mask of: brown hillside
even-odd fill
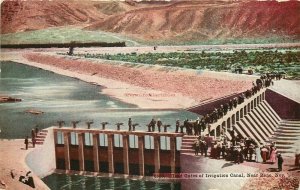
[[[94,23],[85,29],[92,30],[102,30],[130,35],[139,38],[149,40],[156,40],[165,39],[181,41],[191,40],[207,40],[216,38],[259,37],[279,35],[289,35],[300,40],[300,16],[299,12],[300,8],[300,2],[294,1],[280,3],[275,1],[257,2],[236,2],[232,3],[219,1],[200,1],[196,2],[179,2],[169,5],[152,8],[153,7],[142,8],[137,10],[133,10],[120,14],[111,16],[99,22]]]
[[[99,20],[105,18],[97,10],[92,4],[83,3],[79,4],[67,2],[51,2],[49,1],[45,3],[44,1],[6,1],[1,4],[1,33],[11,33],[23,31],[41,29],[53,26],[71,25],[74,24],[89,22],[96,20]]]
[[[134,3],[118,2],[103,2],[81,1],[63,1],[55,0],[53,1],[4,1],[1,5],[1,34],[32,30],[42,29],[54,26],[62,26],[78,24],[87,24],[96,21],[101,21],[109,15],[120,13],[130,10],[134,8]]]

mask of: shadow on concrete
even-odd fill
[[[226,163],[221,167],[223,168],[235,165],[235,163]]]
[[[298,167],[294,168],[292,168],[287,171],[294,171],[299,170],[300,173],[300,168]]]
[[[278,172],[278,168],[268,168],[267,171],[270,172]]]

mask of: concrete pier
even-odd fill
[[[163,166],[163,172],[173,173],[180,170],[180,151],[176,149],[176,137],[181,137],[184,135],[180,133],[170,133],[164,132],[160,133],[156,132],[132,131],[116,130],[110,130],[88,129],[65,127],[54,127],[54,134],[57,169],[85,171],[100,172],[106,172],[112,174],[119,173],[127,175],[138,175],[143,176],[161,172]],[[170,138],[170,145],[169,149],[161,149],[161,138]],[[134,136],[138,138],[138,147],[130,147],[129,136]],[[145,143],[146,137],[151,137],[154,141],[154,146],[146,148]],[[118,145],[115,145],[114,138],[115,135],[119,135],[122,143]],[[85,136],[91,134],[92,143],[85,144]],[[77,134],[78,136],[78,144],[71,144],[71,135],[74,139]],[[63,143],[58,143],[58,134],[63,134]],[[100,141],[106,141],[106,146],[104,145],[100,146]],[[103,137],[107,134],[107,138]]]

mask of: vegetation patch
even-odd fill
[[[122,61],[136,63],[140,63],[152,65],[158,65],[203,70],[221,71],[236,72],[252,74],[258,74],[273,73],[271,72],[286,74],[286,77],[290,79],[300,79],[300,54],[299,49],[281,49],[279,50],[255,50],[227,51],[196,52],[183,52],[161,53],[152,53],[138,54],[134,52],[125,54],[120,53],[115,55],[111,54],[75,54],[73,55],[89,58],[93,58]]]

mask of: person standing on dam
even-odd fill
[[[132,122],[131,118],[129,118],[128,123],[128,128],[129,126],[128,131],[130,131],[132,130]]]
[[[157,123],[158,132],[162,132],[161,131],[162,122],[159,117]]]
[[[25,139],[24,143],[25,145],[26,150],[28,150],[28,146],[29,142],[28,140],[28,136],[26,136]]]
[[[34,129],[32,129],[31,134],[32,138],[32,142],[33,148],[35,148],[36,134]]]
[[[155,128],[156,122],[154,118],[153,117],[149,124],[151,128],[152,132],[156,131],[155,130]]]
[[[180,122],[178,118],[176,121],[176,126],[175,133],[178,133],[180,125]]]

